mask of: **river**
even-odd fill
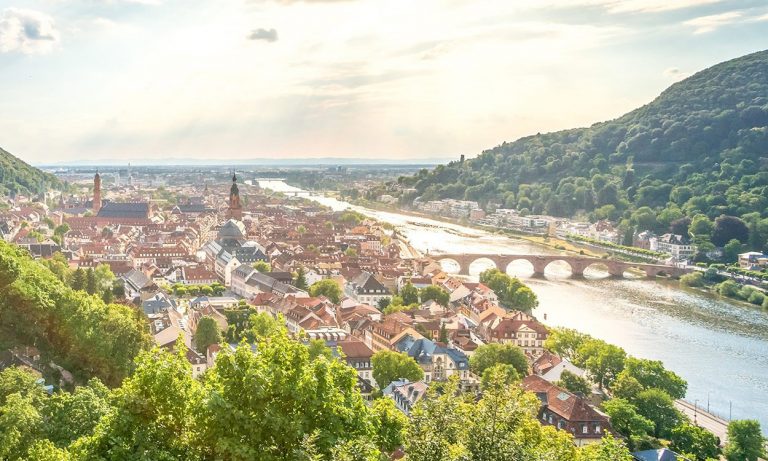
[[[569,279],[568,269],[553,263],[548,267],[545,277],[531,277],[532,269],[526,263],[514,264],[509,267],[510,274],[524,278],[541,302],[533,314],[550,326],[564,326],[576,329],[622,347],[633,356],[664,361],[665,366],[689,381],[687,400],[727,419],[759,419],[764,432],[768,433],[768,312],[758,308],[725,300],[704,292],[680,289],[674,281],[653,281],[635,278],[620,280],[606,278],[607,274],[597,269],[588,268],[583,279]],[[379,220],[395,225],[416,249],[423,252],[466,253],[557,254],[555,250],[522,240],[425,218],[368,209],[327,197],[308,195],[311,199],[337,210],[352,209]],[[259,185],[276,191],[294,192],[299,190],[280,181],[263,181]],[[477,274],[490,266],[480,261],[470,266],[470,273]]]

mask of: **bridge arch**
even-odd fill
[[[478,275],[485,270],[494,268],[502,270],[497,261],[493,257],[489,256],[480,256],[482,257],[472,258],[471,261],[467,265],[465,271],[470,275]]]
[[[581,271],[574,267],[574,264],[566,258],[553,257],[553,258],[546,260],[543,264],[540,271],[535,271],[547,276],[547,269],[550,269],[550,274],[554,274],[554,278],[567,278],[576,275],[581,275]],[[558,267],[562,269],[568,269],[571,273],[565,274],[562,272],[558,272]],[[533,267],[537,267],[535,263]]]
[[[462,274],[464,269],[464,265],[455,258],[449,257],[439,257],[435,259],[442,268],[446,273]]]
[[[536,274],[534,263],[528,258],[515,258],[508,262],[504,261],[506,264],[502,270],[506,273],[515,276],[519,277],[521,276],[525,277],[529,277]]]
[[[589,278],[599,279],[611,277],[612,273],[611,267],[608,261],[602,260],[587,261],[584,266],[583,275],[589,275]],[[605,275],[594,274],[594,270],[601,270],[605,272]]]

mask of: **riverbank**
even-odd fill
[[[462,220],[458,220],[443,216],[434,215],[400,208],[376,202],[358,199],[348,202],[354,205],[380,211],[427,219],[489,232],[529,242],[555,250],[571,254],[603,259],[612,255],[608,252],[599,252],[596,248],[580,244],[554,236],[538,235],[515,230],[481,225]],[[338,199],[338,197],[331,195],[332,198]]]

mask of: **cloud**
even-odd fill
[[[261,40],[269,42],[274,42],[278,40],[278,34],[276,29],[269,29],[259,28],[254,30],[246,37],[250,40]]]
[[[605,5],[609,12],[616,13],[655,13],[690,8],[717,3],[719,3],[723,0],[617,0],[598,0]]]
[[[676,67],[672,67],[664,70],[663,73],[664,76],[674,81],[679,81],[688,77],[690,74],[689,72],[685,72],[680,69]]]
[[[37,11],[13,8],[7,8],[0,13],[0,53],[17,52],[28,54],[47,53],[58,43],[60,34],[56,28],[53,19],[46,15]]]
[[[723,26],[738,22],[742,19],[742,13],[737,11],[733,11],[724,13],[699,17],[686,21],[682,24],[694,28],[694,34],[701,34],[711,32]]]

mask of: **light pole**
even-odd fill
[[[694,404],[694,425],[697,425],[697,405],[698,399],[695,399]]]

